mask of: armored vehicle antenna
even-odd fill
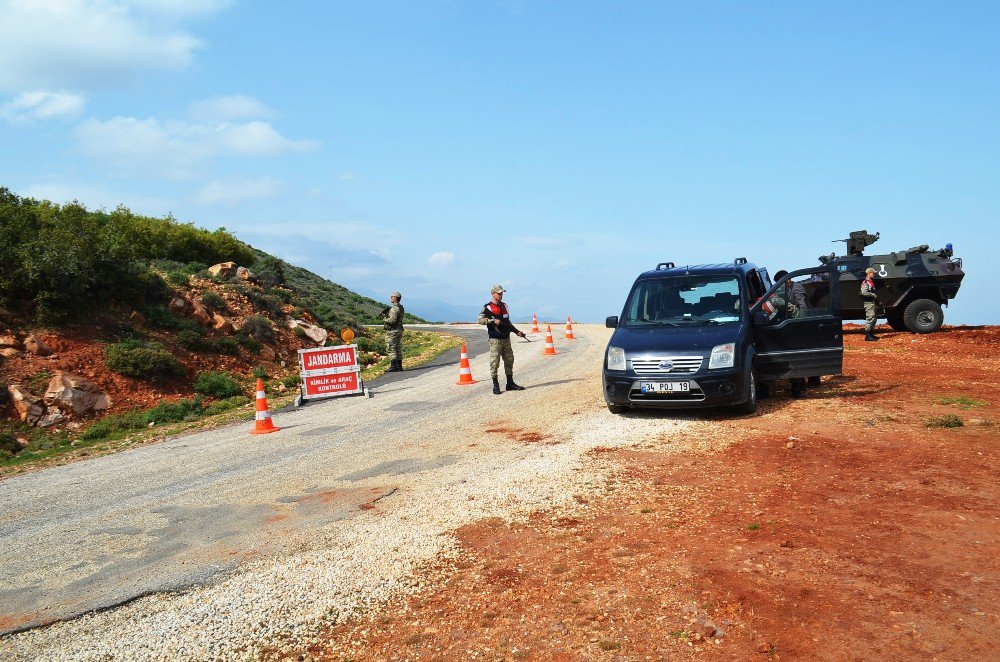
[[[871,234],[865,230],[851,231],[848,239],[834,240],[834,243],[839,242],[847,242],[847,255],[858,256],[863,255],[863,249],[879,240],[880,233]]]

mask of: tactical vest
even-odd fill
[[[483,306],[484,311],[493,319],[500,319],[502,323],[498,326],[494,324],[487,325],[488,334],[490,338],[504,339],[508,339],[510,335],[511,324],[509,320],[509,313],[506,304],[502,301],[498,304],[492,301]]]

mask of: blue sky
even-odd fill
[[[164,215],[210,228],[225,226],[250,243],[380,300],[398,288],[413,313],[467,308],[472,316],[495,282],[503,283],[514,315],[597,321],[619,312],[634,276],[660,261],[715,262],[745,256],[774,270],[811,266],[854,228],[881,232],[883,251],[952,242],[970,273],[945,319],[953,323],[999,323],[1000,303],[989,276],[1000,233],[1000,4],[993,2],[808,3],[439,1],[433,2],[238,2],[227,0],[0,0],[0,183],[23,195]]]

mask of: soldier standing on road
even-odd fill
[[[865,312],[865,321],[866,341],[877,341],[878,339],[874,334],[874,330],[876,322],[876,306],[878,299],[875,289],[875,280],[874,282],[875,269],[871,267],[866,269],[866,279],[861,283],[860,294],[862,299]]]
[[[507,306],[502,300],[505,290],[500,284],[492,286],[492,300],[484,305],[478,319],[478,323],[487,326],[489,336],[490,358],[490,367],[494,394],[501,394],[498,378],[498,368],[502,357],[506,375],[506,391],[519,391],[525,389],[513,382],[513,370],[514,358],[510,338],[511,333],[523,338],[525,334],[514,327],[510,320]]]
[[[391,306],[384,309],[380,315],[384,322],[386,338],[387,353],[391,361],[390,366],[387,372],[398,372],[403,370],[402,363],[402,343],[404,308],[400,303],[402,294],[395,291],[390,297]]]

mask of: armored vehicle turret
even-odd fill
[[[926,244],[887,254],[864,255],[864,249],[879,240],[879,233],[871,234],[864,230],[850,232],[849,238],[840,240],[847,243],[846,255],[829,254],[818,258],[822,264],[835,266],[840,275],[842,312],[844,319],[864,319],[864,311],[860,294],[860,285],[869,266],[875,269],[876,290],[879,298],[879,313],[894,330],[908,330],[915,333],[930,333],[939,329],[944,319],[942,306],[956,296],[964,275],[961,258],[954,258],[951,243],[938,250],[930,250]]]

